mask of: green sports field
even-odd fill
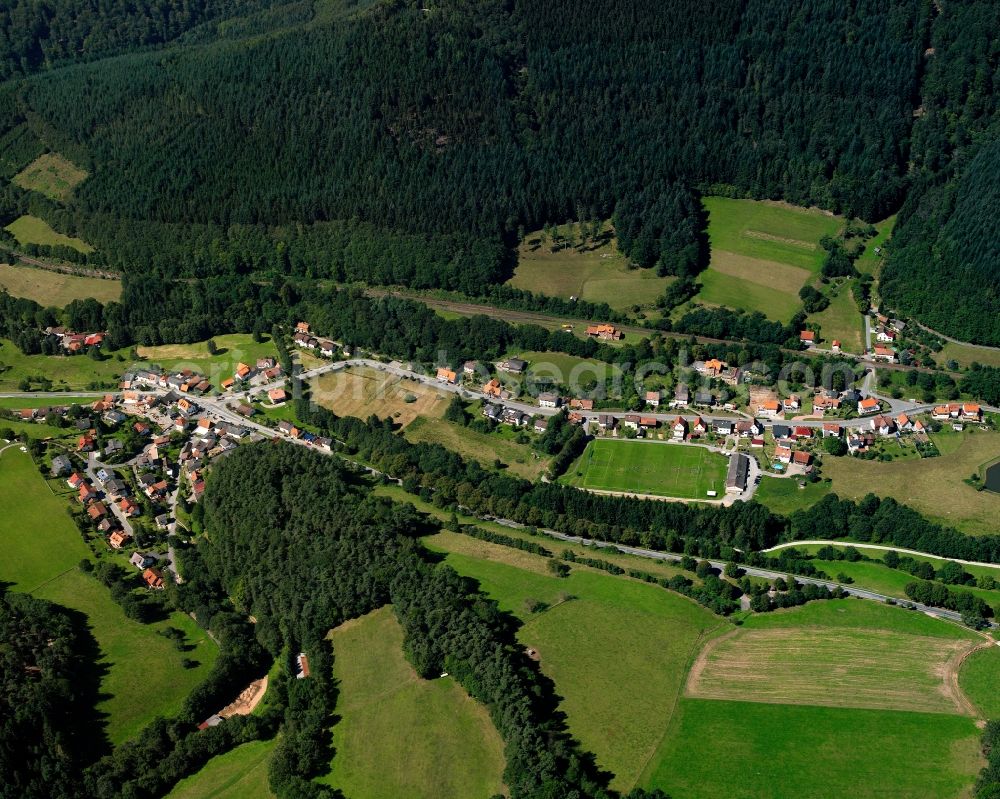
[[[717,491],[719,497],[723,496],[728,462],[726,457],[702,447],[626,440],[598,439],[590,443],[576,463],[567,472],[565,482],[581,488],[692,499],[705,499],[709,490]]]

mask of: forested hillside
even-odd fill
[[[814,0],[793,6],[776,0],[655,3],[602,0],[582,12],[575,3],[384,2],[325,24],[321,18],[285,34],[127,56],[36,76],[18,87],[8,86],[2,128],[13,129],[22,123],[46,146],[88,166],[91,174],[61,220],[97,247],[112,264],[142,260],[176,271],[185,246],[213,269],[225,269],[228,238],[245,239],[244,228],[361,219],[378,248],[387,230],[454,240],[431,239],[456,257],[475,244],[499,241],[550,220],[607,218],[625,201],[637,258],[643,265],[662,259],[665,272],[688,272],[698,252],[698,202],[684,199],[691,186],[801,201],[874,218],[892,209],[902,198],[909,126],[930,19],[923,0],[866,0],[849,6],[834,0]],[[503,251],[480,244],[493,258],[492,269],[475,266],[476,280],[500,278]],[[254,264],[281,267],[281,247],[259,247]],[[218,253],[209,260],[199,244],[203,224]],[[156,245],[174,239],[165,258]]]
[[[190,0],[180,3],[169,0],[30,0],[12,0],[0,5],[0,79],[30,73],[49,66],[124,52],[141,47],[164,44],[207,21],[252,12],[276,4],[281,0]]]
[[[914,187],[899,216],[891,255],[883,275],[882,292],[886,300],[903,312],[913,314],[933,328],[960,339],[1000,345],[1000,231],[997,210],[1000,206],[1000,40],[995,33],[1000,27],[1000,5],[989,0],[976,0],[948,7],[935,26],[934,48],[923,87],[923,114],[914,126]]]
[[[6,799],[56,799],[75,795],[73,783],[81,752],[86,746],[76,732],[93,712],[89,705],[94,699],[93,682],[85,675],[94,668],[87,660],[91,653],[86,634],[82,634],[65,609],[23,594],[8,593],[0,584],[0,697],[0,772],[3,776],[0,795]]]
[[[99,5],[108,26],[53,0],[22,1],[10,13],[60,6],[25,45],[7,41],[9,51],[37,52],[17,72],[104,52],[125,54],[43,72],[0,85],[0,170],[8,177],[45,149],[61,153],[90,173],[64,205],[11,186],[0,197],[0,223],[30,211],[97,247],[86,260],[170,277],[269,271],[481,293],[509,276],[517,234],[554,222],[615,218],[623,251],[637,264],[668,274],[692,275],[706,264],[702,193],[777,198],[876,221],[903,207],[897,245],[886,274],[886,299],[948,331],[990,340],[996,334],[984,320],[997,295],[989,288],[967,294],[964,320],[951,315],[957,283],[982,280],[989,232],[972,207],[989,208],[967,166],[991,134],[997,62],[996,4],[981,0],[935,4],[928,0],[674,0],[596,0],[583,6],[566,0],[403,0],[272,3],[250,0],[224,8],[208,1],[164,10],[155,3],[126,19],[155,18],[154,33],[129,29],[117,3]],[[87,24],[113,38],[90,37],[85,52],[57,53]],[[976,172],[992,178],[996,163],[985,153]]]

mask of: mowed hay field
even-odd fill
[[[0,264],[0,288],[4,288],[13,296],[31,299],[46,307],[63,307],[77,299],[93,298],[102,303],[117,301],[121,295],[121,281],[71,275],[20,265]]]
[[[73,237],[57,232],[43,219],[30,215],[24,215],[10,223],[5,229],[12,234],[20,244],[33,244],[47,246],[66,246],[85,254],[92,253],[94,248],[81,239]]]
[[[642,784],[696,799],[712,799],[733,796],[774,799],[905,796],[909,799],[955,799],[967,795],[981,763],[974,712],[957,686],[957,669],[962,655],[984,641],[969,630],[900,609],[860,600],[815,602],[800,608],[749,618],[743,627],[708,643],[690,673],[686,691],[659,755],[648,770]]]
[[[948,430],[931,435],[941,453],[941,457],[889,462],[868,461],[851,458],[823,458],[823,474],[832,480],[832,490],[843,498],[859,499],[870,492],[883,497],[892,497],[912,507],[935,521],[974,535],[995,534],[996,520],[1000,514],[1000,495],[987,491],[980,491],[962,482],[1000,452],[1000,432],[968,429],[960,433]]]
[[[524,622],[516,637],[524,645],[536,650],[542,672],[553,680],[571,735],[596,756],[598,766],[613,773],[612,787],[626,792],[634,786],[647,763],[655,754],[683,685],[685,672],[704,636],[725,622],[690,600],[651,585],[574,565],[568,579],[555,578],[548,572],[546,558],[445,531],[424,541],[430,549],[447,553],[446,562],[462,575],[476,579],[482,591]]]
[[[989,719],[1000,718],[1000,648],[992,646],[973,652],[962,664],[959,683],[961,689],[966,696],[976,707],[981,717]]]
[[[582,488],[694,499],[706,499],[708,490],[715,490],[720,498],[724,495],[728,458],[703,447],[627,440],[597,439],[590,443],[578,460],[567,470],[566,483]]]
[[[12,583],[14,588],[83,613],[102,655],[96,666],[101,671],[99,713],[106,717],[106,734],[115,745],[135,736],[157,715],[168,716],[179,712],[188,693],[206,677],[218,654],[217,646],[185,614],[173,613],[167,621],[144,625],[126,618],[120,607],[112,601],[109,591],[93,577],[80,571],[76,565],[91,554],[66,512],[67,498],[53,495],[29,456],[16,446],[6,449],[0,457],[0,541],[4,553],[0,561],[0,581]],[[157,633],[172,626],[185,632],[191,650],[180,653],[169,640]],[[185,656],[199,664],[196,668],[184,669],[180,663]]]
[[[342,416],[352,416],[365,419],[374,414],[380,418],[388,418],[404,427],[419,416],[438,418],[442,416],[449,402],[449,395],[426,385],[367,367],[347,369],[322,375],[311,382],[312,400]],[[413,397],[412,401],[407,401],[407,397]]]
[[[32,162],[13,178],[12,182],[23,189],[38,192],[56,201],[65,201],[76,187],[87,177],[88,173],[57,153],[45,153]]]
[[[685,690],[692,697],[792,704],[801,704],[968,714],[948,677],[953,675],[962,656],[970,647],[967,641],[914,635],[883,630],[784,627],[760,629],[747,626],[706,646],[692,669]]]
[[[339,691],[336,712],[339,719],[332,731],[335,752],[330,773],[321,779],[354,799],[422,799],[485,799],[502,791],[503,744],[484,707],[477,703],[451,678],[422,680],[402,655],[403,633],[391,608],[387,607],[346,623],[331,632],[335,658],[334,675]]]
[[[122,354],[122,361],[115,356],[99,362],[85,355],[68,356],[24,355],[11,340],[0,338],[0,391],[20,391],[19,384],[24,379],[35,380],[38,376],[51,380],[53,391],[76,390],[89,390],[92,384],[97,383],[106,388],[116,388],[121,374],[129,363],[124,360],[128,352],[104,353],[113,356]],[[61,404],[55,397],[50,404]]]
[[[567,248],[552,253],[551,243],[537,244],[541,231],[536,231],[527,235],[518,250],[518,264],[508,285],[535,293],[564,298],[574,297],[593,302],[605,302],[616,310],[623,310],[634,305],[651,306],[674,278],[658,277],[654,269],[630,268],[624,255],[617,251],[613,238],[597,247],[588,245],[585,249]]]
[[[230,751],[214,758],[195,774],[180,781],[168,795],[166,799],[272,799],[273,795],[268,786],[268,761],[278,739],[267,741],[255,741],[241,745]]]
[[[834,235],[843,224],[840,218],[818,210],[800,208],[776,202],[707,197],[702,200],[709,215],[708,231],[711,250],[710,266],[699,277],[701,289],[695,299],[704,303],[761,312],[770,318],[787,322],[802,304],[797,295],[800,289],[821,267],[824,255],[818,241],[825,235]]]

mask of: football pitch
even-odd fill
[[[637,493],[691,499],[705,499],[711,489],[716,491],[719,497],[723,497],[728,461],[726,457],[701,447],[626,440],[599,439],[590,443],[582,455],[567,473],[566,482],[580,488]]]

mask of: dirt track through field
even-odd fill
[[[895,631],[810,628],[741,630],[709,642],[689,671],[686,694],[692,697],[788,704],[798,704],[947,713],[974,716],[979,714],[958,687],[958,672],[964,658],[981,645],[970,645],[969,641],[903,634]]]

